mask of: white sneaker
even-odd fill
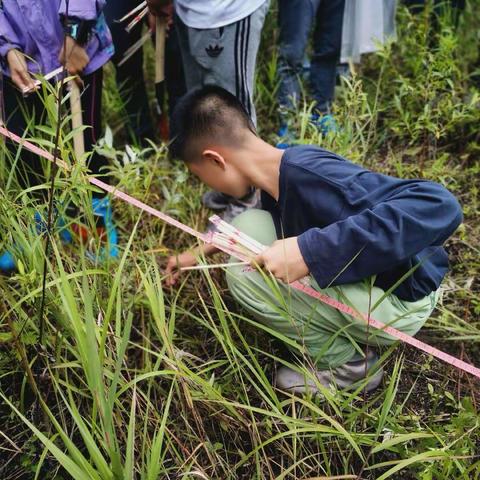
[[[366,378],[371,375],[368,382],[364,388],[367,392],[373,390],[379,386],[383,377],[383,367],[375,369],[375,365],[378,361],[378,357],[373,351],[369,350],[366,358],[349,362],[336,368],[329,370],[319,370],[308,368],[311,375],[307,375],[299,371],[286,367],[282,367],[277,371],[276,384],[277,388],[294,393],[304,394],[308,392],[315,394],[319,393],[319,389],[313,377],[315,376],[320,384],[328,388],[333,387],[339,389],[350,389]]]

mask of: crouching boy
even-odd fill
[[[308,275],[314,288],[352,307],[410,335],[415,335],[429,317],[437,302],[439,287],[448,269],[447,253],[442,246],[462,221],[462,211],[454,196],[439,184],[421,180],[404,180],[369,171],[317,146],[295,146],[284,151],[273,147],[258,137],[248,115],[235,97],[219,87],[209,86],[189,92],[179,103],[174,114],[171,155],[186,162],[190,171],[210,187],[234,197],[242,197],[252,186],[262,190],[262,210],[248,210],[234,220],[235,227],[269,247],[254,261],[281,281],[277,292],[269,286],[264,273],[239,267],[228,268],[227,284],[235,300],[259,321],[302,346],[309,359],[310,375],[284,367],[277,373],[277,387],[298,392],[317,389],[318,384],[350,387],[366,377],[365,389],[376,388],[383,372],[375,366],[377,356],[370,350],[363,351],[362,345],[387,345],[394,342],[394,338],[358,320],[291,288],[287,284]],[[195,264],[200,255],[213,253],[216,249],[207,245],[169,259],[166,270],[172,283],[178,276],[179,268]],[[278,290],[284,295],[279,302]]]

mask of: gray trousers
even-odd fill
[[[269,7],[269,0],[267,0],[259,8],[246,18],[220,28],[212,28],[198,29],[189,27],[182,22],[180,18],[176,16],[176,22],[185,74],[187,90],[209,84],[221,86],[232,93],[241,101],[254,123],[256,124],[256,114],[252,99],[254,83],[256,59],[261,37],[261,33],[266,15]]]

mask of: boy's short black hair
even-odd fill
[[[233,145],[243,138],[246,129],[255,134],[255,128],[249,116],[240,101],[232,94],[219,86],[207,85],[190,91],[179,100],[172,115],[169,152],[171,158],[179,158],[185,161],[189,162],[189,149],[195,141],[203,138],[219,144]]]

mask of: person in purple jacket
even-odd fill
[[[235,217],[234,226],[267,247],[251,264],[265,272],[233,265],[227,268],[227,283],[233,297],[247,312],[286,342],[306,367],[282,367],[277,370],[276,384],[280,389],[298,393],[318,391],[333,384],[341,388],[376,388],[382,379],[382,370],[374,351],[367,346],[390,345],[396,340],[388,334],[290,287],[288,283],[303,279],[318,291],[384,323],[410,335],[417,333],[433,311],[439,296],[439,287],[448,270],[448,255],[443,246],[462,221],[462,210],[454,196],[439,183],[416,179],[401,179],[370,171],[335,154],[313,145],[303,145],[281,150],[270,145],[257,136],[251,120],[236,97],[220,87],[208,86],[190,92],[177,103],[172,125],[171,156],[185,161],[190,171],[211,187],[235,197],[241,197],[252,185],[262,191],[262,210],[251,209]],[[169,259],[166,270],[172,284],[176,280],[181,268],[194,265],[202,256],[216,252],[214,246],[207,244]]]
[[[9,129],[22,137],[27,129],[32,129],[47,122],[47,116],[41,96],[36,91],[25,97],[21,92],[34,86],[33,74],[45,75],[64,65],[69,75],[78,75],[84,85],[81,100],[85,128],[84,137],[86,151],[91,153],[88,165],[93,174],[100,174],[107,160],[93,149],[101,134],[102,114],[101,110],[102,90],[102,67],[114,53],[112,40],[102,12],[106,0],[3,0],[0,4],[0,59],[4,78],[3,88],[4,121]],[[92,201],[93,212],[97,219],[96,223],[108,240],[106,251],[110,257],[117,257],[117,236],[109,200],[94,194]],[[33,154],[23,151],[21,155],[21,165],[17,166],[17,174],[21,186],[25,188],[44,181],[41,163]],[[0,271],[7,272],[15,270],[15,259],[11,252],[4,252],[0,257]],[[69,232],[63,231],[63,240],[72,240]]]

